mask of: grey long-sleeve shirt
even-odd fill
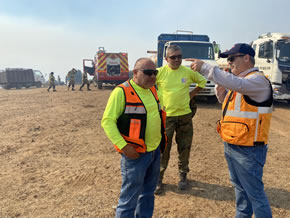
[[[271,92],[269,85],[269,81],[265,77],[258,74],[253,74],[249,76],[245,77],[249,72],[258,71],[258,68],[252,68],[245,71],[236,76],[234,74],[220,70],[217,66],[213,66],[209,64],[204,63],[201,68],[201,73],[210,80],[214,81],[216,84],[215,91],[219,102],[221,103],[223,102],[228,90],[232,90],[248,96],[253,100],[257,102],[262,102],[268,99]]]

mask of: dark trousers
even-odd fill
[[[170,157],[170,153],[172,145],[172,139],[175,131],[176,133],[175,140],[177,144],[178,158],[178,163],[179,173],[189,173],[189,166],[188,168],[189,162],[190,153],[192,142],[193,134],[192,113],[188,114],[179,116],[170,117],[166,117],[166,132],[168,139],[168,143],[166,148],[164,152],[161,156],[160,177],[159,181],[162,181],[164,173],[168,165]]]

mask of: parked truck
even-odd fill
[[[200,35],[194,34],[190,31],[185,31],[177,30],[176,33],[171,34],[165,33],[160,34],[158,37],[157,49],[156,56],[151,56],[152,60],[156,59],[157,67],[161,67],[167,63],[165,59],[166,54],[166,50],[169,45],[177,45],[181,47],[182,51],[182,64],[186,66],[190,67],[191,62],[185,61],[184,58],[195,58],[200,59],[210,64],[217,66],[215,59],[214,49],[212,41],[211,43],[208,35]],[[215,84],[214,82],[208,80],[205,88],[200,91],[197,95],[207,97],[208,102],[216,102],[216,98],[214,90]],[[192,84],[190,87],[190,91],[195,88],[196,84]],[[155,53],[153,52],[147,52],[150,53]]]
[[[129,79],[128,53],[110,53],[105,51],[104,47],[100,47],[94,58],[94,60],[90,59],[83,59],[83,70],[89,74],[89,75],[94,76],[94,81],[97,85],[98,89],[102,89],[104,83],[109,84],[116,85],[120,84]]]
[[[271,81],[274,92],[274,100],[286,100],[290,105],[290,34],[280,33],[268,33],[260,35],[257,39],[252,42],[252,46],[256,53],[255,58],[255,66],[260,68],[258,69],[264,72],[265,76]]]
[[[20,89],[24,87],[27,88],[35,86],[37,87],[41,87],[42,85],[41,81],[37,81],[35,78],[35,75],[33,70],[31,69],[17,68],[6,68],[6,69],[0,72],[0,85],[5,89],[9,89],[13,88]]]
[[[34,77],[36,82],[39,81],[43,87],[46,83],[45,78],[40,70],[33,70],[34,74]]]

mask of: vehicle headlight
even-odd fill
[[[280,91],[280,86],[273,86],[273,94],[276,95],[282,95],[282,93]]]

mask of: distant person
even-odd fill
[[[72,86],[72,91],[76,90],[74,89],[75,83],[75,78],[76,72],[77,72],[75,68],[71,68],[73,69],[71,70],[67,73],[67,77],[66,77],[69,82],[68,87],[68,91],[71,86]]]
[[[215,43],[217,42],[213,41],[214,53],[218,53],[219,51],[219,45]]]
[[[58,76],[58,85],[61,85],[61,79],[59,75]]]
[[[121,155],[121,163],[122,185],[118,205],[116,209],[116,217],[152,217],[154,208],[154,193],[158,180],[160,165],[160,150],[163,151],[166,143],[166,136],[164,132],[164,126],[162,120],[166,117],[160,115],[163,114],[158,98],[156,88],[154,87],[157,71],[154,63],[148,58],[141,58],[136,61],[133,72],[133,78],[116,87],[112,92],[109,98],[102,120],[102,126],[107,135]]]
[[[216,84],[216,94],[219,101],[223,104],[222,115],[221,119],[218,123],[217,129],[224,143],[224,150],[229,170],[231,181],[235,188],[236,200],[236,217],[252,217],[253,212],[256,217],[266,218],[272,217],[272,214],[268,199],[264,190],[264,185],[262,180],[263,174],[263,169],[266,159],[268,138],[272,113],[273,93],[272,87],[270,81],[255,66],[255,52],[250,45],[242,43],[237,43],[229,50],[220,54],[221,59],[226,57],[231,69],[231,73],[220,70],[217,66],[213,66],[196,59],[187,59],[192,61],[191,68],[205,75],[209,80],[213,80]]]
[[[87,85],[87,90],[90,91],[91,91],[90,87],[90,83],[88,79],[87,73],[85,70],[82,75],[82,83],[80,87],[79,91],[82,91],[82,87],[83,89],[84,85]]]
[[[49,75],[49,86],[47,90],[49,92],[51,88],[53,88],[53,92],[55,92],[56,91],[55,86],[55,81],[54,72],[51,72]]]
[[[164,191],[163,178],[168,165],[174,132],[176,132],[175,140],[177,144],[179,177],[178,188],[182,190],[186,189],[187,183],[187,175],[189,171],[189,160],[192,143],[193,133],[193,128],[192,117],[196,111],[196,107],[193,100],[191,101],[198,92],[203,88],[204,88],[207,81],[202,75],[197,72],[193,71],[189,68],[182,65],[182,51],[180,47],[176,45],[170,45],[166,50],[166,56],[165,58],[168,64],[159,68],[159,72],[156,78],[156,82],[158,89],[158,93],[162,101],[161,102],[166,112],[166,132],[168,139],[168,145],[161,157],[161,164],[159,182],[155,194],[160,194]],[[197,85],[195,89],[189,93],[189,88],[192,83],[196,83]]]

